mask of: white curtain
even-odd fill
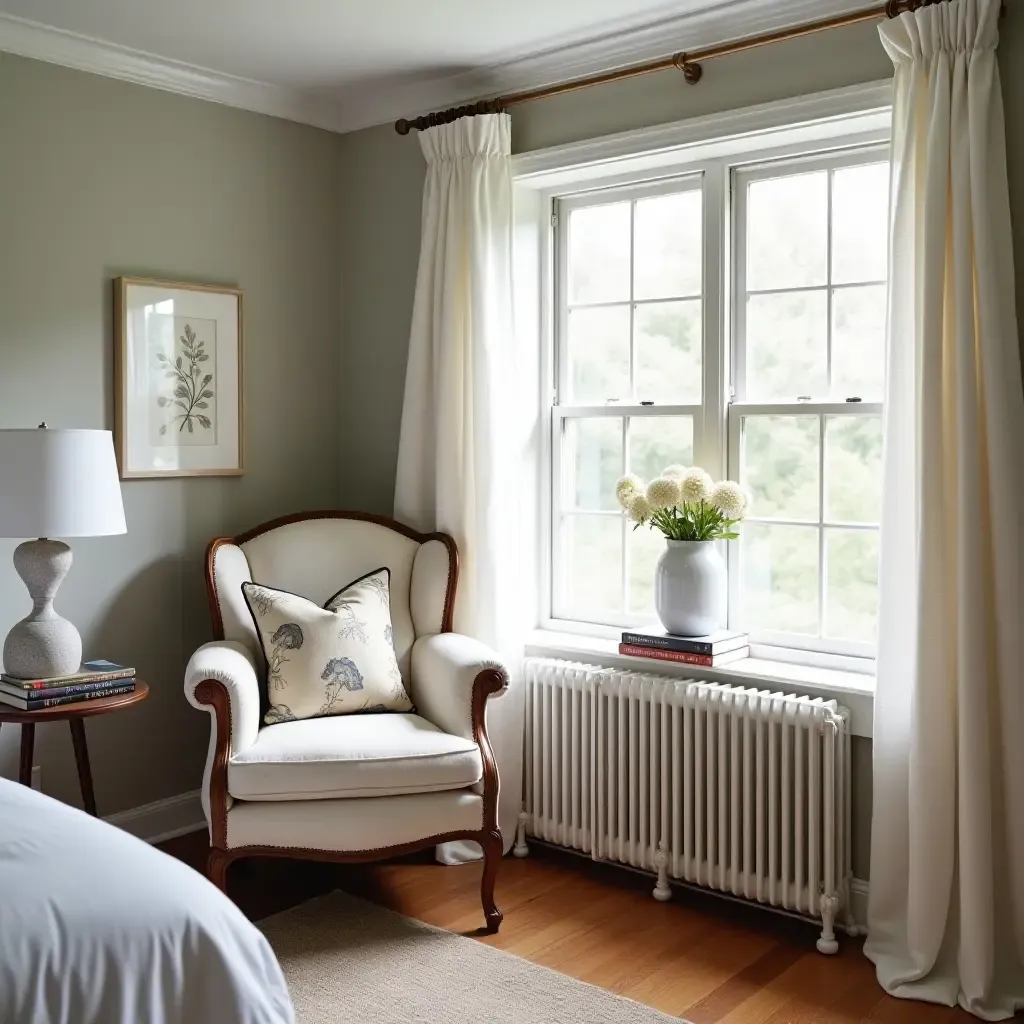
[[[506,696],[488,703],[488,731],[499,767],[501,790],[499,820],[507,850],[513,841],[521,802],[522,742],[522,694],[515,681],[521,635],[518,614],[514,503],[513,420],[516,413],[512,284],[513,232],[510,116],[498,114],[466,117],[418,134],[427,163],[419,264],[409,350],[395,494],[395,517],[422,530],[440,529],[454,536],[461,551],[455,629],[491,645],[512,665],[514,682]],[[452,863],[480,855],[476,844],[449,844],[439,849],[439,859]]]
[[[985,1020],[1008,1019],[1024,1002],[1024,649],[1022,546],[1024,523],[1024,406],[1014,288],[1003,110],[996,58],[999,0],[953,0],[900,16],[881,27],[882,40],[895,65],[888,384],[878,666],[874,732],[874,792],[867,955],[875,962],[880,984],[896,996],[961,1006]]]

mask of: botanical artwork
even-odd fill
[[[160,385],[155,391],[150,419],[152,444],[170,446],[217,445],[217,436],[216,321],[194,317],[189,318],[168,314],[155,314],[149,319],[156,346],[154,370],[161,376]]]
[[[234,476],[243,474],[243,294],[235,288],[119,276],[114,282],[114,437],[121,479],[202,476]]]

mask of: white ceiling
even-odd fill
[[[357,3],[350,0],[0,0],[0,48],[156,85],[344,130],[504,91],[556,80],[860,6],[864,0],[377,0]]]

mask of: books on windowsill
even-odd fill
[[[0,673],[0,702],[21,710],[36,710],[133,692],[136,688],[135,669],[104,660],[84,662],[79,672],[70,675],[45,679],[23,679]]]
[[[670,661],[706,667],[722,666],[742,659],[749,655],[748,637],[745,633],[724,630],[702,637],[680,637],[661,631],[623,631],[618,653],[626,656],[651,658],[657,660]]]

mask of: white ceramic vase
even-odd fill
[[[725,564],[715,541],[686,541],[666,540],[666,548],[657,562],[655,582],[655,605],[660,620],[669,633],[682,636],[704,636],[724,627],[727,609],[727,572]]]

